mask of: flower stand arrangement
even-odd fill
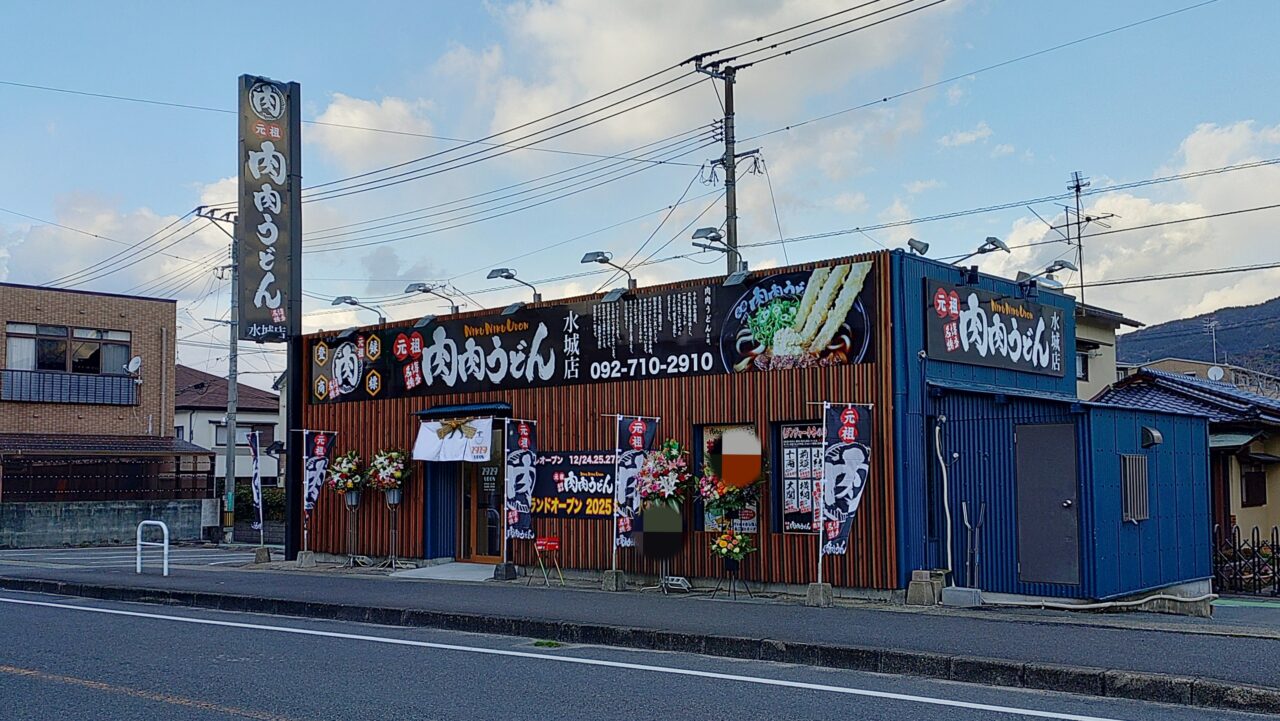
[[[358,541],[358,517],[356,512],[360,502],[361,492],[366,484],[365,475],[361,467],[362,459],[356,451],[352,450],[333,459],[330,464],[326,484],[331,491],[342,495],[347,511],[347,551],[348,559],[345,566],[350,567],[367,564],[367,559],[363,560],[357,555]]]
[[[409,475],[406,451],[395,449],[384,449],[375,454],[370,462],[366,477],[367,484],[370,489],[382,491],[389,513],[389,527],[390,549],[387,559],[378,564],[377,568],[388,568],[392,570],[399,568],[412,568],[411,564],[398,560],[398,508],[403,498],[403,486]]]
[[[722,558],[728,579],[728,591],[732,599],[736,599],[736,588],[739,583],[750,597],[754,597],[748,586],[740,577],[741,561],[749,555],[757,550],[752,535],[737,532],[730,528],[725,530],[711,542],[710,549],[713,555]],[[716,596],[723,586],[723,578],[712,593],[712,599]]]
[[[642,529],[639,535],[641,552],[647,557],[660,559],[660,581],[655,588],[667,594],[671,589],[688,590],[688,580],[668,576],[668,560],[681,550],[684,540],[682,509],[684,501],[690,494],[692,477],[686,458],[687,452],[676,440],[666,440],[658,450],[649,452],[639,470],[636,485],[636,492],[641,505]]]

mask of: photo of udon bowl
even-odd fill
[[[871,261],[865,261],[764,278],[738,300],[739,304],[750,301],[761,285],[795,288],[795,292],[783,292],[757,305],[740,317],[730,314],[721,333],[721,352],[726,367],[736,372],[825,366],[861,362],[867,354],[871,330],[867,312],[859,297],[871,269]]]

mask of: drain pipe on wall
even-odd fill
[[[946,584],[950,586],[954,585],[952,538],[952,520],[949,505],[949,465],[944,459],[942,448],[942,428],[947,419],[945,415],[938,415],[934,428],[935,451],[942,475],[942,493],[945,521],[946,543]]]

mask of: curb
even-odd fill
[[[779,640],[697,634],[583,623],[426,610],[371,607],[203,592],[112,586],[37,579],[0,578],[0,589],[128,602],[156,603],[217,610],[366,623],[548,639],[571,644],[585,644],[690,653],[748,660],[760,660],[888,674],[916,676],[992,686],[1032,689],[1265,714],[1280,714],[1280,688],[1269,688],[1212,679],[1076,666],[885,649],[786,642]]]

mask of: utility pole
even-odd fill
[[[1215,366],[1218,362],[1218,351],[1216,339],[1216,330],[1219,324],[1218,320],[1215,318],[1204,321],[1204,324],[1211,336],[1213,359]]]
[[[240,231],[238,216],[228,212],[221,218],[215,217],[213,211],[202,207],[197,209],[197,214],[214,221],[214,225],[231,237],[231,260],[229,265],[221,268],[230,270],[230,320],[205,319],[227,324],[229,328],[229,346],[227,386],[226,431],[224,474],[224,505],[222,521],[224,542],[229,543],[233,541],[237,442],[238,368],[238,305],[239,283],[238,250]],[[232,223],[233,231],[229,233],[221,226],[220,222]]]
[[[739,242],[737,222],[736,173],[738,159],[758,153],[758,148],[740,154],[736,153],[734,88],[736,80],[736,73],[740,68],[715,62],[704,65],[700,56],[696,60],[696,70],[724,83],[723,131],[724,149],[723,155],[714,163],[723,166],[725,173],[726,218],[725,223],[726,265],[727,273],[731,274],[744,268],[738,248]]]
[[[1083,177],[1080,171],[1073,171],[1072,180],[1068,188],[1074,192],[1076,211],[1076,237],[1077,259],[1076,265],[1078,269],[1080,300],[1081,305],[1085,304],[1083,247],[1082,234],[1082,205],[1081,200],[1082,190],[1090,185],[1089,181]]]

